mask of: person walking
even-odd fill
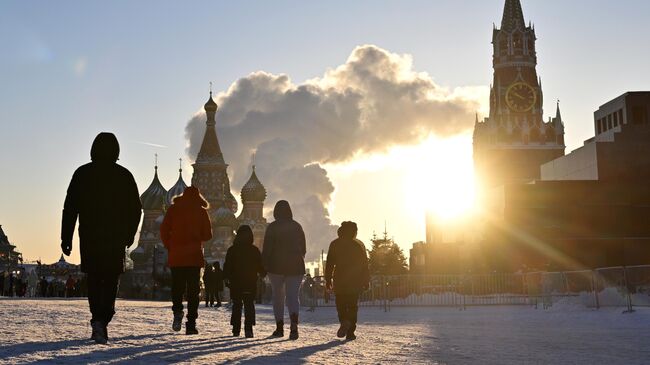
[[[244,309],[245,320],[244,324],[245,337],[249,338],[253,338],[253,327],[255,324],[255,313],[254,302],[256,294],[258,276],[263,278],[266,274],[262,262],[261,254],[258,248],[253,245],[254,239],[253,233],[249,225],[241,225],[238,230],[232,246],[228,249],[224,265],[223,276],[230,288],[230,293],[233,304],[231,319],[232,330],[233,336],[240,336],[241,327],[242,305]]]
[[[27,287],[28,297],[36,297],[37,295],[38,277],[37,272],[33,271],[28,274],[27,279]]]
[[[331,242],[328,252],[325,274],[326,285],[329,290],[334,290],[340,327],[336,335],[340,338],[344,337],[348,340],[356,339],[355,331],[357,322],[358,302],[360,293],[369,287],[369,274],[368,259],[365,246],[360,240],[356,239],[357,231],[357,224],[347,221],[342,223],[338,231],[338,238]]]
[[[213,267],[210,263],[206,263],[203,274],[204,293],[205,303],[205,307],[210,307],[214,306],[214,294],[212,281],[213,279]]]
[[[69,275],[65,285],[66,289],[66,298],[69,298],[74,296],[75,280],[72,276],[73,275]]]
[[[42,276],[41,280],[39,282],[39,286],[40,296],[43,297],[47,297],[48,289],[48,282],[45,277],[46,276]]]
[[[272,335],[278,337],[284,336],[284,306],[286,301],[291,322],[289,339],[296,340],[299,336],[298,331],[299,309],[300,304],[299,297],[300,288],[305,270],[304,257],[306,253],[306,245],[304,232],[300,224],[294,220],[289,203],[283,199],[275,204],[273,215],[275,220],[268,225],[264,238],[262,254],[264,266],[271,282],[274,314],[276,322],[276,329]]]
[[[118,159],[120,150],[118,141],[114,134],[104,132],[97,135],[91,147],[91,162],[79,167],[74,173],[67,191],[62,217],[61,240],[61,250],[68,257],[72,250],[72,240],[77,219],[79,219],[79,234],[81,261],[81,271],[87,274],[89,291],[88,298],[91,314],[92,339],[97,343],[104,344],[108,341],[107,327],[115,313],[115,302],[120,274],[124,271],[126,248],[132,246],[141,216],[141,204],[136,183],[131,173],[125,168],[116,163]]]
[[[222,306],[221,293],[224,289],[224,283],[223,272],[220,266],[219,260],[213,264],[213,269],[212,276],[213,274],[212,285],[213,295],[216,299],[217,302],[216,305],[217,308]]]
[[[183,194],[175,198],[166,213],[160,228],[161,239],[168,251],[168,265],[171,269],[172,279],[173,323],[171,328],[175,331],[180,331],[184,314],[183,309],[183,295],[186,294],[187,300],[187,310],[186,335],[199,334],[195,324],[198,317],[198,311],[200,287],[200,272],[205,261],[203,254],[203,242],[210,240],[212,236],[212,229],[207,210],[210,204],[202,197],[197,187],[191,186],[186,188]]]

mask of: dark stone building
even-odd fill
[[[575,151],[541,166],[541,179],[528,184],[508,184],[491,190],[486,201],[489,207],[485,225],[483,251],[490,267],[509,270],[525,267],[533,268],[570,269],[650,264],[650,121],[645,117],[650,109],[650,92],[629,92],[605,104],[594,114],[596,135]],[[612,118],[616,115],[617,123],[606,130],[602,127]],[[615,128],[611,134],[606,133]]]

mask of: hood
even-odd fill
[[[116,137],[113,133],[106,132],[102,132],[97,135],[92,145],[90,154],[92,161],[105,161],[114,162],[118,161],[120,149],[118,141]]]
[[[206,209],[210,207],[208,203],[201,194],[198,188],[194,186],[186,187],[183,194],[174,198],[173,204],[193,204],[198,205]]]
[[[289,220],[293,219],[292,212],[289,203],[285,200],[280,200],[275,204],[273,215],[275,220],[279,220],[283,219],[285,220]]]
[[[352,239],[356,238],[357,233],[358,229],[356,223],[354,222],[348,221],[344,221],[338,229],[337,232],[339,238],[346,239]]]
[[[252,230],[249,225],[243,225],[238,228],[235,239],[234,240],[233,245],[252,245],[254,241],[254,238]]]

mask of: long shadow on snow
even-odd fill
[[[232,352],[252,347],[261,345],[265,343],[274,342],[263,338],[253,340],[249,340],[228,336],[222,338],[210,339],[205,340],[199,339],[190,339],[184,340],[151,344],[142,346],[124,347],[117,347],[111,348],[110,341],[108,346],[92,345],[96,347],[96,351],[90,353],[56,357],[57,363],[83,363],[90,359],[97,361],[110,359],[115,364],[132,363],[132,362],[153,364],[158,363],[166,363],[182,361],[188,361],[196,357],[221,353]],[[193,345],[192,347],[186,348],[177,348],[186,345]]]
[[[344,344],[345,342],[341,340],[333,340],[326,343],[303,347],[299,347],[288,350],[278,354],[261,356],[245,360],[240,363],[245,364],[253,364],[276,363],[279,361],[283,364],[302,364],[307,362],[306,357],[310,356],[318,352],[330,349]]]
[[[29,342],[4,346],[0,346],[0,358],[4,358],[12,356],[17,356],[26,353],[46,351],[59,351],[67,348],[88,345],[94,345],[90,339],[75,339],[73,340],[66,340],[47,342]],[[116,341],[132,340],[151,339],[165,336],[168,334],[144,334],[142,335],[132,335],[111,339],[111,342]]]

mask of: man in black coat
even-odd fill
[[[137,186],[131,172],[116,163],[119,156],[119,143],[113,133],[100,133],[94,140],[91,150],[91,162],[80,167],[75,171],[67,191],[62,217],[61,246],[64,255],[70,255],[72,248],[72,240],[77,219],[79,219],[79,234],[81,261],[81,271],[87,274],[88,297],[91,314],[92,339],[99,343],[106,343],[108,338],[107,327],[115,312],[114,308],[120,274],[124,272],[125,254],[126,247],[132,246],[141,216],[141,205]]]
[[[361,292],[367,289],[369,285],[369,273],[368,260],[365,245],[360,240],[356,239],[357,231],[357,225],[353,222],[343,222],[338,230],[338,238],[330,244],[327,257],[325,276],[327,288],[331,290],[333,286],[336,297],[336,304],[339,320],[341,325],[337,333],[337,337],[345,337],[348,341],[356,338],[354,332],[356,328],[359,296]]]

